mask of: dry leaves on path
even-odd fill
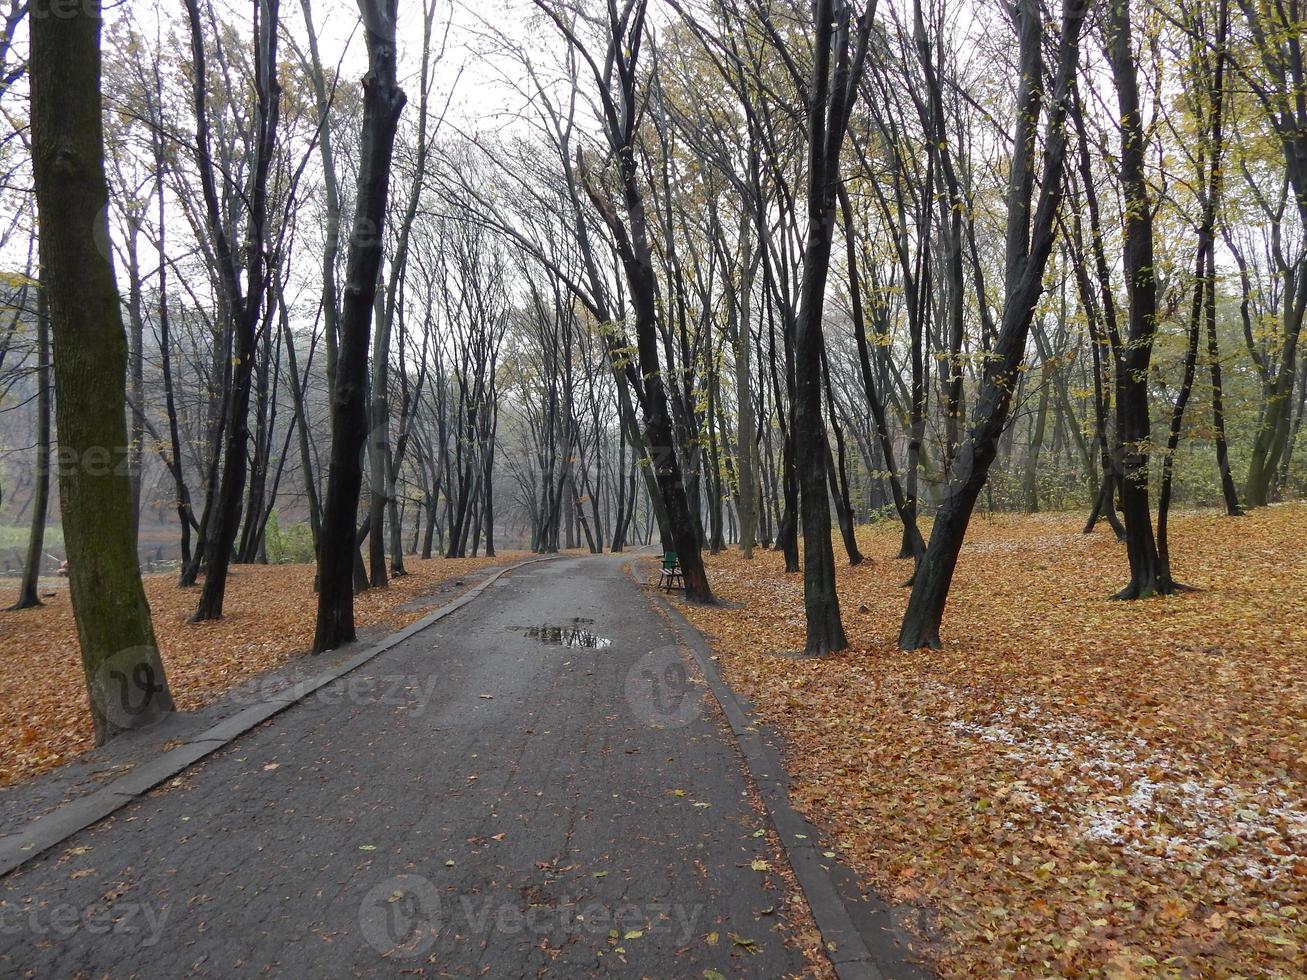
[[[761,551],[751,563],[734,552],[708,559],[711,584],[719,597],[742,608],[685,608],[693,622],[712,636],[728,676],[786,736],[796,804],[834,835],[860,872],[889,897],[931,908],[939,927],[933,940],[944,975],[1307,975],[1307,632],[1307,505],[1266,507],[1237,520],[1205,512],[1174,515],[1171,538],[1179,577],[1201,591],[1128,604],[1107,599],[1127,578],[1124,550],[1105,529],[1082,536],[1080,515],[980,516],[972,523],[945,618],[943,651],[902,653],[894,643],[907,595],[897,524],[882,524],[859,534],[868,564],[838,569],[839,591],[852,649],[821,661],[788,659],[774,654],[803,648],[802,579],[784,574],[779,554]]]
[[[317,602],[313,587],[313,564],[265,566],[239,565],[231,567],[222,620],[197,624],[187,624],[199,597],[198,588],[178,589],[175,574],[145,575],[145,588],[171,689],[180,711],[198,708],[246,680],[306,652],[312,642]],[[86,690],[68,591],[62,582],[42,608],[0,613],[0,731],[0,786],[46,771],[67,761],[93,744]],[[420,618],[428,609],[400,608],[438,587],[488,567],[512,563],[528,555],[515,550],[490,558],[405,560],[409,574],[392,580],[386,589],[368,590],[355,598],[355,616],[359,628],[398,629]],[[0,609],[12,603],[18,594],[16,581],[0,587]]]

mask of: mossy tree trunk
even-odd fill
[[[40,0],[31,13],[32,150],[43,286],[47,290],[54,365],[62,522],[69,567],[70,591],[98,745],[122,731],[150,723],[173,708],[139,572],[129,477],[125,390],[128,346],[109,251],[101,96],[100,7],[97,0],[53,11],[48,0]]]

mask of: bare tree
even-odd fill
[[[1019,0],[1013,11],[1019,46],[1019,78],[1007,202],[1006,285],[1002,321],[974,408],[970,432],[959,446],[950,468],[948,493],[936,516],[928,546],[917,570],[899,638],[900,648],[940,647],[939,630],[951,582],[971,513],[996,455],[999,437],[1005,426],[1037,299],[1043,289],[1043,274],[1053,245],[1056,216],[1063,190],[1062,174],[1067,142],[1064,123],[1078,61],[1079,38],[1086,0],[1063,1],[1055,80],[1048,104],[1041,175],[1042,183],[1036,204],[1034,188],[1038,123],[1043,102],[1042,18],[1037,0]]]
[[[363,120],[356,207],[348,248],[343,306],[340,319],[339,350],[332,393],[332,443],[319,558],[319,590],[314,652],[333,649],[356,639],[353,610],[355,561],[358,555],[355,527],[362,476],[362,455],[367,434],[366,385],[370,326],[382,255],[384,223],[395,134],[406,96],[398,85],[395,41],[397,0],[359,0],[370,66],[364,80]]]

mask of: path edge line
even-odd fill
[[[817,847],[818,831],[790,805],[788,789],[789,777],[778,751],[763,736],[752,717],[752,708],[721,676],[706,638],[669,599],[650,589],[650,599],[667,613],[673,628],[691,652],[713,696],[721,708],[778,835],[781,845],[823,940],[823,951],[840,980],[883,980],[887,977],[880,964],[890,965],[904,954],[888,950],[889,956],[875,956],[851,916],[835,884],[823,866]],[[641,579],[631,563],[631,577],[641,589],[648,584]]]

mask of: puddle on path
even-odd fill
[[[593,619],[574,618],[563,624],[540,624],[527,627],[519,627],[514,631],[521,632],[527,639],[533,639],[547,645],[575,648],[604,648],[610,646],[611,640],[596,634],[586,627],[593,625]]]

